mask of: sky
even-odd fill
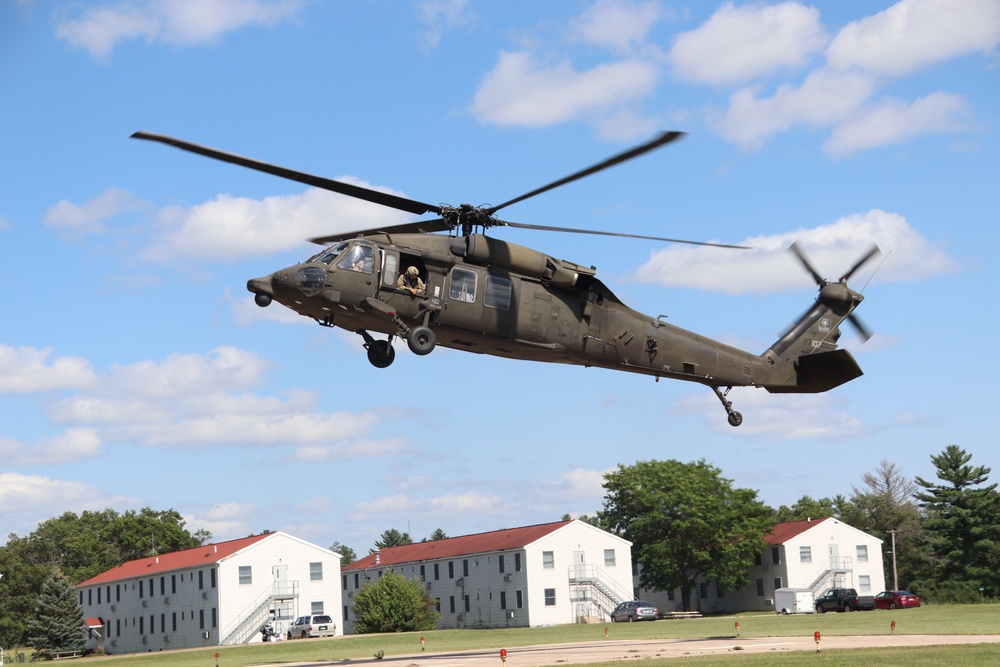
[[[0,254],[4,278],[0,339],[0,544],[68,511],[172,508],[219,541],[279,529],[326,547],[338,541],[364,554],[389,527],[423,538],[439,527],[452,536],[552,521],[601,510],[604,473],[641,460],[704,461],[772,507],[852,492],[885,459],[911,477],[937,480],[930,457],[957,443],[1000,482],[1000,453],[993,434],[996,308],[1000,157],[1000,4],[994,0],[939,0],[786,2],[334,0],[7,0],[0,4]],[[589,267],[630,307],[714,339],[760,354],[815,300],[816,285],[787,249],[796,240],[820,272],[835,280],[875,243],[883,253],[851,278],[866,299],[856,313],[875,334],[867,343],[847,327],[841,341],[864,369],[863,377],[822,395],[776,395],[741,387],[729,394],[745,423],[733,429],[713,392],[700,385],[605,370],[507,360],[443,349],[420,358],[399,344],[392,367],[372,368],[357,334],[322,327],[278,305],[258,309],[245,281],[298,263],[318,250],[307,238],[418,219],[413,216],[129,136],[140,129],[431,203],[499,204],[673,129],[688,135],[649,154],[504,209],[507,220],[751,246],[745,251],[516,229],[493,229],[498,237]]]

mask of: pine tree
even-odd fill
[[[937,596],[955,601],[972,601],[982,586],[988,595],[995,595],[1000,587],[1000,501],[997,491],[997,484],[986,484],[990,471],[989,467],[968,465],[973,456],[956,445],[949,445],[940,455],[931,457],[942,483],[938,484],[916,477],[916,483],[927,491],[914,494],[926,516],[924,525],[936,565],[932,580],[938,588],[954,591],[950,594]]]
[[[60,576],[52,576],[44,582],[37,600],[34,616],[28,624],[29,643],[36,649],[36,656],[45,659],[51,659],[53,652],[76,649],[82,649],[87,640],[82,608],[79,604],[74,586],[68,581]]]

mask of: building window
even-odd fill
[[[487,274],[484,301],[485,306],[503,310],[509,310],[512,291],[512,284],[510,280],[506,278]]]
[[[464,599],[464,611],[466,612],[470,612],[471,607],[470,606],[470,596],[465,594]]]
[[[323,562],[311,562],[309,565],[310,577],[310,581],[323,581]]]
[[[204,571],[199,569],[198,574],[198,589],[202,591],[204,587],[203,576]],[[141,581],[140,583],[140,598],[141,596]]]
[[[542,554],[543,565],[543,569],[554,569],[554,551],[543,551]]]
[[[171,592],[172,594],[176,594],[176,574],[172,574],[171,577]]]
[[[859,585],[862,592],[871,592],[871,583],[869,575],[859,575]]]
[[[504,573],[505,571],[505,563],[504,556],[505,555],[501,554],[498,556],[499,572],[500,573]]]
[[[800,546],[800,563],[811,563],[811,546]]]
[[[439,580],[439,563],[434,563],[433,567],[434,569],[434,581]]]
[[[868,549],[867,545],[857,545],[856,549],[857,553],[857,560],[860,562],[868,562]]]
[[[718,599],[723,599],[724,597],[724,590],[721,585],[717,584],[716,593]]]
[[[515,608],[519,609],[523,608],[523,590],[515,590]]]
[[[756,580],[756,588],[758,596],[764,596],[764,581],[761,577]]]
[[[216,588],[216,569],[213,567],[210,571],[210,585],[212,589]]]
[[[199,629],[204,630],[205,628],[205,620],[204,609],[200,609],[199,612]]]
[[[756,553],[755,555],[754,563],[757,567],[762,565],[762,554],[760,553]]]
[[[672,588],[668,593],[668,601],[675,601],[675,592]]]
[[[144,597],[144,584],[143,580],[139,580],[139,597],[140,599]],[[81,605],[82,603],[82,597],[81,599]],[[82,596],[82,591],[81,594]]]
[[[772,547],[771,552],[772,565],[780,565],[780,547]]]
[[[324,614],[324,601],[312,601],[311,604],[311,613],[314,615],[319,615]]]
[[[449,610],[451,614],[455,614],[455,598],[453,595],[449,597]]]
[[[426,581],[425,565],[421,563],[420,568],[420,581]]]
[[[463,559],[463,577],[467,577],[469,574],[469,563],[467,559]]]
[[[451,561],[449,561],[448,566],[448,575],[449,579],[454,579],[454,563]]]
[[[176,612],[172,612],[171,623],[171,627],[173,632],[177,632],[177,616]]]
[[[139,620],[139,634],[141,635],[145,634],[144,627],[144,617],[140,615]]]
[[[160,595],[165,595],[165,576],[161,576],[160,579]]]
[[[700,582],[699,585],[699,595],[701,599],[707,599],[708,595],[708,584],[705,582]]]
[[[120,637],[121,635],[120,631],[121,627],[121,619],[116,619],[116,637]]]
[[[345,592],[347,589],[347,575],[345,574],[343,575],[342,576],[342,588]]]
[[[252,566],[239,566],[238,570],[239,582],[240,585],[252,585]]]
[[[355,573],[354,576],[354,589],[358,589],[360,587],[359,580],[359,573]]]
[[[782,580],[780,577],[776,577],[773,581],[775,590],[776,590],[782,587]]]
[[[440,615],[441,607],[441,602],[440,597],[436,597],[435,600],[435,609]]]
[[[546,588],[544,590],[545,606],[556,606],[556,588]]]
[[[501,610],[506,610],[507,607],[506,602],[506,592],[504,591],[500,591],[500,606]]]
[[[514,566],[515,572],[520,572],[522,568],[521,563],[521,554],[522,553],[518,552],[514,554]]]
[[[616,555],[614,549],[604,549],[604,563],[605,567],[614,567],[616,564]]]
[[[161,630],[162,632],[166,632],[166,626],[165,613],[161,613],[160,618],[160,624]]]
[[[120,584],[116,584],[116,602],[120,602]]]

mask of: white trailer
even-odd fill
[[[812,591],[807,589],[780,588],[775,590],[775,596],[774,601],[776,613],[783,614],[814,613],[814,597]]]

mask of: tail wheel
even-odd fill
[[[385,368],[392,364],[395,356],[395,350],[388,341],[379,340],[373,342],[367,346],[367,354],[369,362],[377,368]]]

